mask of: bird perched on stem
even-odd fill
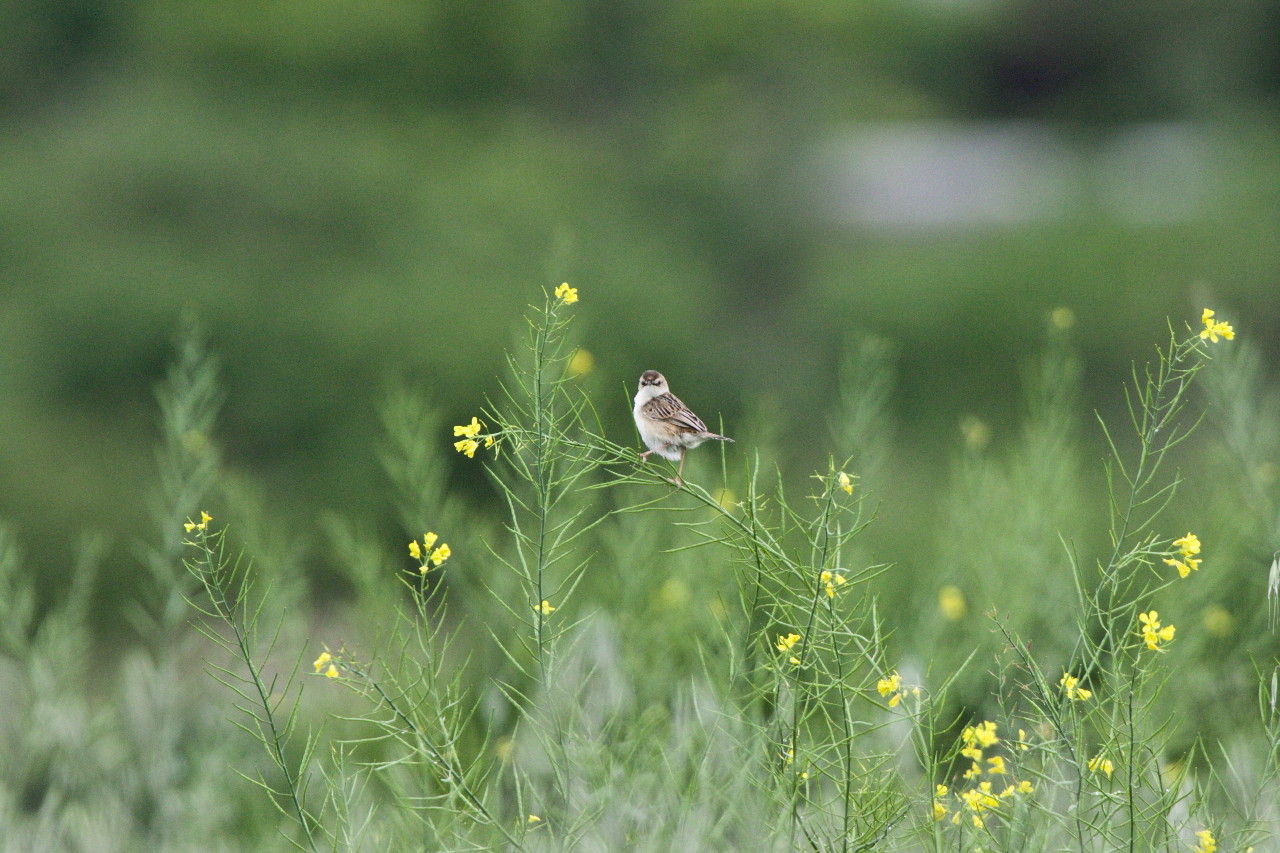
[[[658,371],[648,370],[641,375],[633,409],[636,425],[642,439],[649,449],[640,455],[641,463],[651,453],[655,452],[667,459],[680,462],[674,484],[680,488],[685,452],[707,440],[732,441],[733,439],[710,432],[702,421],[669,391],[665,378]]]

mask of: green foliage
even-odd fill
[[[413,531],[408,560],[400,542],[336,513],[320,520],[345,598],[314,608],[296,582],[297,566],[253,490],[219,472],[215,418],[221,399],[215,365],[193,327],[182,333],[174,369],[160,391],[162,487],[154,504],[162,545],[139,551],[157,589],[137,610],[154,642],[102,672],[86,618],[103,542],[85,540],[71,596],[56,610],[39,612],[12,534],[0,535],[4,673],[13,711],[0,746],[13,760],[0,811],[19,847],[77,848],[91,829],[111,825],[122,849],[230,849],[288,844],[300,849],[581,850],[1113,850],[1242,849],[1272,842],[1280,772],[1277,661],[1267,646],[1267,602],[1195,592],[1211,577],[1249,577],[1227,554],[1272,547],[1262,517],[1209,529],[1177,496],[1204,477],[1219,502],[1274,506],[1263,435],[1280,428],[1246,341],[1212,343],[1173,331],[1151,367],[1134,371],[1125,430],[1102,424],[1111,449],[1105,505],[1092,510],[1077,441],[1079,365],[1062,321],[1026,380],[1026,426],[1001,455],[976,421],[954,466],[948,525],[937,533],[940,553],[967,558],[916,573],[913,596],[892,581],[909,568],[872,559],[876,526],[859,469],[886,479],[892,452],[881,443],[892,354],[875,340],[852,349],[830,431],[853,458],[829,461],[798,500],[783,476],[734,444],[691,452],[681,488],[666,466],[608,438],[569,328],[578,306],[552,295],[529,313],[528,336],[486,407],[454,428],[454,449],[487,475],[505,510],[493,519],[441,476],[448,420],[420,396],[395,390],[385,398],[381,450],[397,527]],[[1199,422],[1191,389],[1207,374],[1221,442],[1207,465],[1187,439]],[[205,649],[198,654],[169,604],[174,594],[194,605]],[[1184,514],[1205,540],[1173,530],[1168,517]],[[228,539],[240,527],[262,564]],[[1195,620],[1207,600],[1228,616]],[[89,713],[94,693],[109,698],[102,714]],[[183,558],[190,574],[162,570]],[[197,656],[215,678],[199,680]]]

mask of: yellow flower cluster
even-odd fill
[[[548,616],[557,609],[549,603],[549,601],[544,599],[538,604],[533,605],[534,612],[540,612],[543,617]]]
[[[469,458],[473,458],[476,451],[480,446],[480,442],[476,440],[483,426],[474,415],[468,425],[457,425],[453,427],[454,437],[461,437],[461,440],[454,442],[455,450],[465,455]],[[482,436],[484,447],[488,448],[494,446],[495,440],[492,434]]]
[[[202,510],[200,513],[201,518],[200,522],[196,522],[188,521],[183,525],[186,532],[190,533],[194,531],[206,531],[208,523],[212,518],[208,513]]]
[[[416,540],[410,542],[408,546],[409,552],[412,557],[420,562],[419,573],[424,575],[430,568],[438,567],[451,556],[451,549],[447,543],[441,543],[437,548],[435,544],[439,538],[435,532],[426,532],[423,537],[421,546]],[[424,559],[424,554],[429,555]]]
[[[1158,612],[1153,610],[1147,613],[1140,613],[1138,617],[1140,625],[1138,632],[1149,650],[1162,651],[1162,645],[1173,640],[1176,628],[1172,625],[1162,626],[1158,618]]]
[[[578,300],[577,289],[569,286],[567,282],[561,284],[555,289],[554,294],[555,298],[559,299],[563,304],[568,305],[575,304]]]
[[[320,654],[320,655],[313,663],[315,673],[320,674],[323,669],[323,674],[328,678],[338,678],[339,672],[334,664],[332,655],[326,650]]]
[[[1092,690],[1077,686],[1079,679],[1065,672],[1059,683],[1062,687],[1068,699],[1078,701],[1086,701],[1092,696]]]
[[[788,653],[798,643],[801,637],[798,633],[791,633],[787,635],[778,635],[775,645],[779,652]],[[800,659],[793,654],[789,656],[789,662],[793,665],[799,665]]]
[[[968,790],[956,794],[957,803],[954,812],[950,812],[944,803],[949,791],[945,785],[936,785],[932,807],[934,820],[941,821],[950,813],[952,824],[960,824],[962,813],[967,813],[972,824],[976,827],[984,826],[984,813],[999,807],[1002,801],[1019,794],[1029,794],[1034,792],[1034,787],[1028,780],[1022,780],[1016,784],[1008,784],[997,794],[990,780],[985,780]],[[962,732],[961,739],[963,746],[960,754],[972,760],[971,769],[964,774],[964,779],[975,779],[984,772],[990,776],[1007,774],[1004,756],[984,757],[984,750],[999,742],[994,721],[985,721],[975,726],[968,726]],[[984,760],[988,767],[984,770],[982,766]]]
[[[1219,336],[1229,341],[1234,339],[1234,330],[1230,324],[1213,320],[1215,312],[1205,307],[1202,313],[1202,322],[1205,328],[1199,332],[1199,336],[1202,340],[1207,338],[1212,342],[1216,343]]]
[[[1217,848],[1217,844],[1210,830],[1206,829],[1195,832],[1195,834],[1199,842],[1193,853],[1216,853]]]
[[[1112,761],[1101,754],[1087,760],[1087,768],[1090,772],[1099,773],[1103,773],[1109,779],[1111,778],[1114,768]]]
[[[848,495],[851,495],[853,490],[852,482],[850,476],[844,472],[840,472],[837,479],[837,486]]]
[[[1196,554],[1200,554],[1201,546],[1200,542],[1195,534],[1188,532],[1185,536],[1173,541],[1172,545],[1179,549],[1179,557],[1163,559],[1165,563],[1176,568],[1181,578],[1185,578],[1193,571],[1197,570],[1202,560],[1194,558]]]
[[[828,598],[834,598],[836,586],[842,586],[847,583],[847,579],[840,573],[827,570],[823,570],[819,575],[819,584],[824,590]]]
[[[877,690],[881,697],[888,696],[888,707],[895,707],[909,692],[918,698],[920,694],[920,687],[914,687],[909,690],[903,687],[900,675],[895,671],[890,676],[877,680]]]
[[[969,779],[978,777],[983,771],[981,766],[984,756],[983,750],[997,743],[999,739],[996,734],[996,726],[994,722],[985,721],[977,726],[968,726],[963,729],[961,737],[963,747],[960,752],[962,756],[972,760],[971,768],[964,773],[964,778]],[[1003,762],[1000,762],[1000,771],[990,771],[1003,773]]]
[[[949,621],[956,621],[964,617],[967,612],[967,604],[963,592],[956,585],[945,585],[938,589],[938,607],[943,617]]]

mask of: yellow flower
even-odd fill
[[[476,440],[467,438],[454,443],[455,450],[465,455],[469,458],[473,458],[476,450],[481,446]]]
[[[1088,759],[1087,768],[1090,772],[1100,772],[1105,774],[1108,779],[1111,778],[1114,768],[1111,760],[1100,755]]]
[[[1199,842],[1193,853],[1215,853],[1217,846],[1216,842],[1210,830],[1206,829],[1195,832],[1195,834]]]
[[[1081,687],[1076,687],[1079,679],[1064,672],[1063,676],[1059,683],[1063,688],[1068,699],[1079,701],[1084,701],[1089,699],[1092,695],[1092,691]]]
[[[527,824],[535,824],[541,822],[542,819],[538,815],[534,814],[529,814],[527,820]]]
[[[1034,786],[1027,780],[1023,780],[1018,783],[1017,790],[1020,793],[1034,793]]]
[[[1234,629],[1234,620],[1230,612],[1220,605],[1214,604],[1205,608],[1202,612],[1202,622],[1206,632],[1215,637],[1222,638],[1230,636]]]
[[[991,765],[987,771],[990,774],[1003,774],[1007,771],[1005,769],[1004,758],[1001,756],[994,756],[987,759],[988,764]]]
[[[1051,312],[1050,319],[1053,326],[1061,330],[1068,330],[1074,326],[1076,321],[1076,314],[1069,308],[1064,306],[1056,308]]]
[[[336,678],[339,676],[339,672],[334,664],[330,664],[324,674],[329,679]]]
[[[956,621],[964,617],[967,612],[967,605],[963,593],[956,585],[945,585],[938,590],[938,605],[943,617],[949,621]]]
[[[1201,552],[1201,544],[1196,535],[1189,531],[1185,536],[1173,541],[1172,544],[1180,550],[1184,557],[1189,557]]]
[[[1167,558],[1162,560],[1167,564],[1176,568],[1181,578],[1186,578],[1192,571],[1196,571],[1202,560],[1193,557],[1201,551],[1201,543],[1195,534],[1188,532],[1185,536],[1175,540],[1171,543],[1180,550],[1181,559],[1173,558]]]
[[[439,537],[435,532],[425,532],[423,539],[423,546],[424,550],[430,551],[435,544]]]
[[[1000,741],[996,734],[996,724],[991,721],[985,721],[977,726],[967,726],[962,731],[962,740],[968,747],[976,745],[985,748],[989,747]]]
[[[999,807],[999,800],[991,794],[991,782],[981,782],[978,787],[965,792],[960,795],[961,800],[974,812],[980,812],[987,809]]]
[[[313,666],[316,673],[320,672],[322,668],[332,660],[332,656],[328,651],[324,651],[320,655],[314,662]]]
[[[1220,334],[1225,340],[1234,340],[1234,329],[1227,323],[1212,320],[1215,312],[1206,308],[1202,314],[1202,322],[1205,327],[1199,334],[1201,339],[1208,339],[1212,342],[1216,343]]]
[[[473,438],[478,435],[482,427],[477,418],[473,416],[469,425],[455,425],[453,429],[455,437],[464,436],[462,437]]]
[[[415,559],[421,560],[421,550],[417,541],[415,540],[409,543],[408,547],[410,555]]]
[[[905,696],[907,691],[902,687],[900,675],[894,671],[889,677],[878,679],[877,684],[877,690],[882,697],[888,696],[887,706],[891,708],[896,706]],[[917,687],[912,692],[918,696],[919,692]]]
[[[885,696],[889,693],[900,690],[901,680],[900,675],[895,672],[886,678],[879,679],[877,683],[877,689],[881,696]]]
[[[1185,578],[1189,576],[1190,572],[1198,570],[1198,566],[1203,560],[1188,558],[1184,561],[1174,558],[1167,558],[1162,561],[1176,568],[1180,578]]]
[[[835,590],[835,586],[841,586],[847,583],[847,579],[841,574],[832,572],[824,569],[820,574],[819,579],[820,584],[824,589],[829,598],[834,598]]]
[[[451,549],[447,543],[442,543],[440,546],[432,551],[430,556],[430,560],[434,566],[438,567],[451,556]]]
[[[1168,643],[1174,638],[1175,630],[1174,625],[1161,626],[1157,611],[1153,610],[1147,613],[1139,614],[1140,629],[1139,633],[1149,650],[1160,651],[1162,643]]]
[[[1018,729],[1018,739],[1017,748],[1024,751],[1030,747],[1026,741],[1026,734],[1024,729]]]
[[[208,513],[202,510],[200,513],[201,521],[197,523],[189,521],[184,524],[184,529],[189,533],[194,530],[198,530],[202,531],[206,530],[208,523],[212,518]]]
[[[934,799],[932,805],[932,812],[934,821],[940,821],[945,818],[948,813],[946,808],[938,801],[947,797],[948,791],[946,785],[938,784],[935,788]]]
[[[851,495],[853,490],[851,480],[848,474],[844,472],[840,472],[837,481],[838,487],[843,490],[846,494]]]
[[[554,292],[554,296],[562,301],[566,305],[571,305],[578,301],[577,289],[570,287],[566,282],[558,286]]]
[[[800,639],[800,634],[792,633],[785,636],[779,635],[775,644],[777,649],[782,652],[789,651]]]
[[[544,616],[548,616],[557,609],[544,599],[540,604],[536,604],[533,608],[536,612],[540,612]]]
[[[568,374],[573,377],[581,377],[591,372],[594,367],[594,358],[591,352],[582,348],[577,348],[570,360],[567,367]]]

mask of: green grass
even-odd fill
[[[10,773],[0,792],[0,819],[9,849],[598,850],[1204,850],[1208,831],[1222,851],[1277,849],[1280,752],[1274,601],[1265,591],[1280,500],[1274,451],[1280,416],[1249,340],[1212,343],[1179,326],[1122,388],[1128,419],[1100,425],[1109,460],[1089,459],[1081,434],[1100,428],[1080,406],[1080,368],[1069,327],[1053,329],[1023,388],[1025,414],[1018,436],[992,447],[980,423],[970,423],[949,472],[937,472],[938,529],[917,532],[911,562],[898,562],[876,535],[891,508],[878,503],[900,463],[888,435],[892,350],[872,339],[851,350],[831,409],[804,434],[829,456],[800,495],[769,461],[776,443],[795,437],[776,428],[726,429],[739,443],[694,450],[678,490],[664,462],[638,463],[634,446],[609,439],[596,412],[616,396],[571,371],[573,306],[551,296],[529,310],[527,335],[482,408],[472,467],[485,473],[497,500],[485,503],[452,487],[445,473],[453,442],[443,405],[406,391],[388,393],[381,410],[388,519],[376,525],[332,512],[306,530],[284,529],[252,485],[221,469],[216,440],[221,393],[216,363],[190,328],[159,396],[164,425],[151,547],[138,552],[149,594],[128,608],[143,642],[121,653],[100,647],[86,625],[101,542],[78,544],[69,595],[41,613],[14,534],[0,530],[0,665],[9,701],[0,749]],[[319,536],[331,570],[308,590],[299,541]],[[1184,579],[1165,560],[1186,558],[1173,543],[1190,529],[1200,536],[1203,564]],[[1139,615],[1154,610],[1176,633],[1143,637]]]

